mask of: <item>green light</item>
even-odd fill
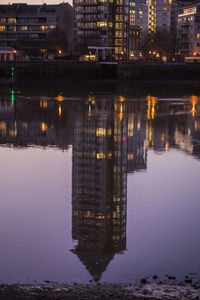
[[[14,101],[15,99],[14,92],[15,94],[14,90],[11,90],[11,96],[12,106],[14,106]]]

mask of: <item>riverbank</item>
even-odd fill
[[[4,62],[0,64],[0,78],[11,76],[11,70],[14,68],[13,72],[16,83],[38,80],[53,82],[58,84],[67,80],[74,80],[79,81],[84,80],[98,80],[107,79],[118,80],[147,81],[164,80],[162,81],[173,80],[200,80],[200,71],[199,64],[173,64],[151,63],[121,62],[117,64],[107,63],[64,61],[29,61],[23,62],[18,61],[14,62]]]
[[[195,300],[200,299],[200,283],[191,284],[191,283],[180,282],[178,283],[157,283],[123,284],[95,284],[83,285],[79,284],[61,285],[53,284],[49,283],[45,285],[0,285],[0,300],[29,300],[64,299],[68,300],[97,299],[125,299],[140,300],[144,299],[155,300],[168,300],[172,299],[179,300]]]

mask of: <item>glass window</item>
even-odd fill
[[[16,18],[8,18],[8,23],[12,23],[16,24],[17,23]]]
[[[0,18],[0,23],[5,23],[6,22],[6,18]]]

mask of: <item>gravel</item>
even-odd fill
[[[153,283],[125,284],[92,284],[84,285],[78,284],[62,285],[49,283],[44,285],[0,285],[0,300],[31,300],[60,299],[71,299],[75,300],[90,299],[125,299],[140,300],[144,299],[157,300],[195,300],[200,300],[200,283],[188,284],[184,282],[177,282],[175,283],[165,283],[161,284]]]

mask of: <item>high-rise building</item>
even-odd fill
[[[128,53],[129,49],[128,45],[129,41],[129,0],[73,0],[74,12],[74,40],[75,50],[78,55],[80,55],[88,53],[88,46],[92,51],[92,48],[98,59],[114,59],[119,60],[128,58]]]

